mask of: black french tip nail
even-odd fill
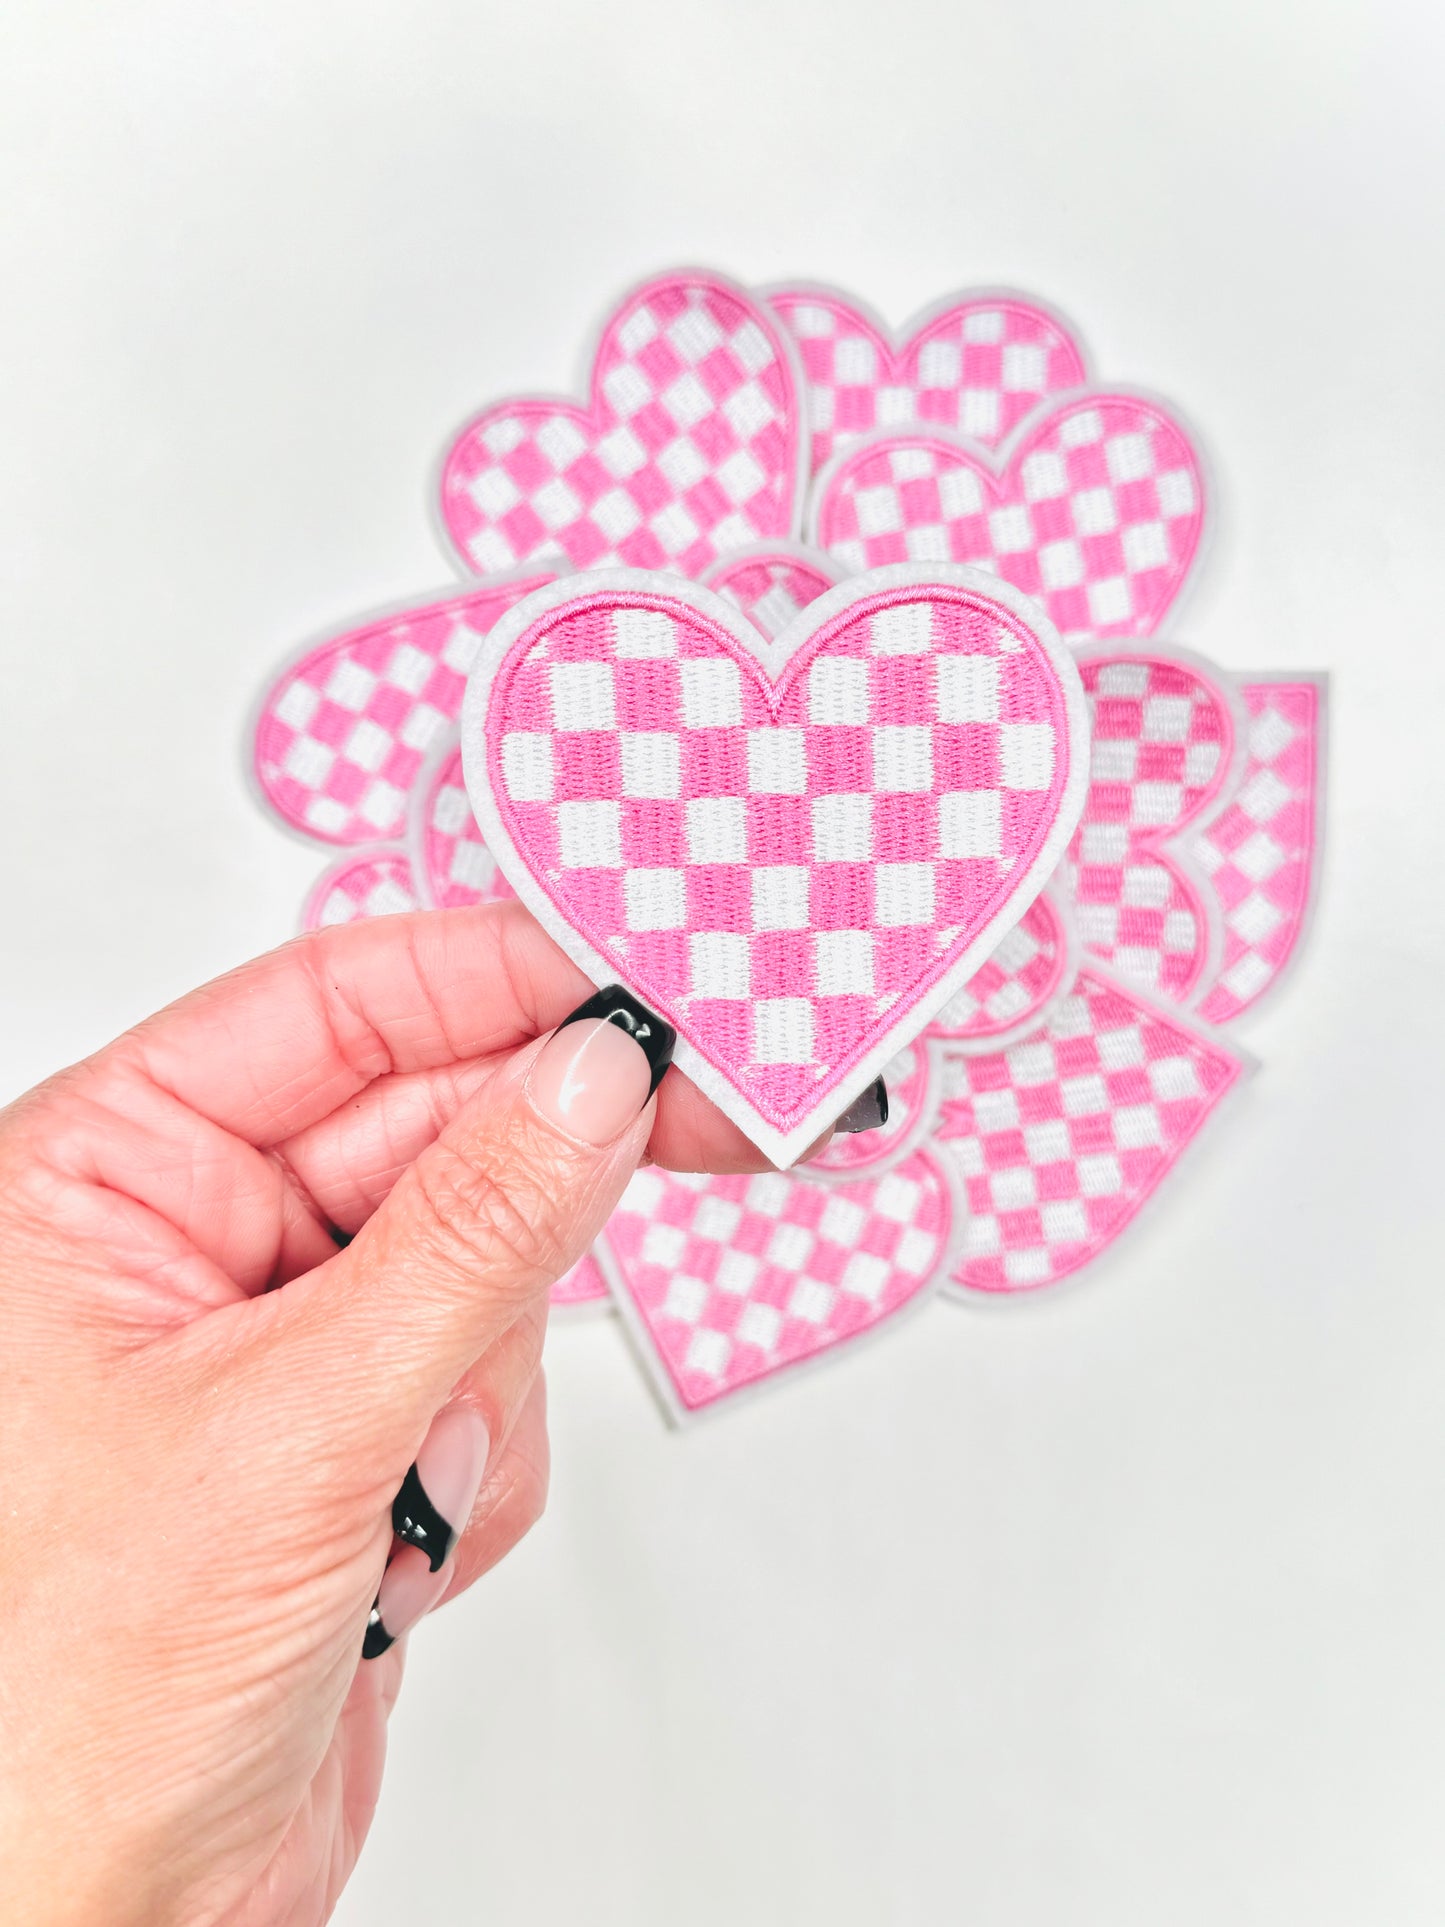
[[[394,1642],[394,1636],[388,1632],[380,1616],[379,1601],[373,1604],[364,1637],[362,1651],[362,1660],[369,1660],[381,1656]]]
[[[881,1076],[855,1099],[853,1103],[837,1120],[834,1128],[836,1134],[856,1134],[879,1128],[887,1123],[889,1114],[889,1102],[885,1080]]]
[[[454,1527],[432,1504],[420,1480],[415,1462],[409,1469],[392,1505],[392,1522],[394,1535],[408,1544],[418,1547],[427,1554],[431,1572],[439,1570],[447,1557],[455,1537]]]
[[[655,1092],[672,1061],[676,1040],[675,1029],[651,1011],[622,986],[614,984],[599,990],[565,1018],[558,1030],[583,1019],[597,1018],[613,1023],[633,1037],[647,1056],[651,1070],[649,1097]]]

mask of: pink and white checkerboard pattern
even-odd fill
[[[1320,769],[1323,690],[1317,680],[1245,684],[1242,695],[1250,715],[1247,762],[1240,788],[1222,813],[1200,836],[1194,848],[1223,907],[1225,949],[1221,973],[1200,1004],[1202,1014],[1212,1022],[1228,1022],[1249,1006],[1274,982],[1299,943],[1310,902],[1320,836]]]
[[[311,930],[389,914],[403,913],[420,907],[410,864],[403,850],[386,849],[349,855],[323,873],[308,896],[302,917],[303,928]]]
[[[444,522],[463,559],[481,574],[518,567],[540,557],[563,557],[576,569],[617,563],[696,576],[727,551],[794,532],[802,423],[786,338],[774,315],[740,289],[707,275],[669,275],[633,293],[608,321],[594,365],[590,409],[538,398],[519,398],[492,406],[465,428],[448,455],[441,484]]]
[[[1132,981],[1182,1003],[1189,999],[1209,961],[1210,910],[1195,884],[1162,847],[1213,806],[1232,767],[1234,720],[1219,687],[1189,664],[1143,653],[1088,659],[1080,666],[1092,716],[1091,785],[1074,847],[1076,916],[1082,943]]]
[[[514,644],[493,685],[487,721],[491,786],[513,844],[562,917],[781,1130],[816,1106],[823,1079],[842,1075],[879,1040],[899,999],[920,994],[987,924],[1042,847],[1056,816],[1067,767],[1064,697],[1052,665],[1025,624],[999,605],[938,588],[879,594],[793,657],[774,686],[738,642],[677,599],[603,590],[542,617]]]
[[[310,650],[279,677],[264,698],[253,741],[253,765],[259,788],[285,821],[319,839],[338,844],[372,843],[401,833],[409,792],[428,754],[459,714],[465,682],[482,638],[509,607],[554,576],[543,572],[443,598],[346,630]]]
[[[1035,304],[1010,296],[963,297],[942,307],[896,347],[874,321],[837,290],[776,288],[768,296],[797,342],[807,384],[813,470],[820,470],[838,446],[875,429],[915,424],[942,425],[986,446],[997,446],[1047,396],[1079,386],[1087,379],[1083,352],[1065,326]]]
[[[477,826],[463,776],[460,748],[454,745],[436,764],[428,781],[418,790],[419,832],[415,839],[426,896],[433,907],[454,908],[515,896]]]
[[[708,1177],[643,1170],[634,1177],[603,1235],[619,1302],[639,1335],[664,1395],[679,1417],[697,1413],[725,1397],[817,1358],[898,1316],[934,1282],[952,1231],[955,1207],[950,1189],[931,1156],[920,1152],[877,1179],[834,1188],[774,1171],[754,1176]]]
[[[1034,417],[1003,471],[947,437],[913,430],[862,443],[820,478],[811,538],[852,572],[902,560],[967,562],[991,569],[1041,603],[1066,638],[1152,634],[1181,587],[1197,549],[1202,526],[1203,488],[1196,454],[1183,430],[1156,404],[1132,396],[1098,394],[1058,404]]]
[[[806,1170],[810,1176],[820,1173],[851,1175],[896,1156],[910,1140],[916,1140],[940,1094],[936,1087],[934,1055],[923,1039],[916,1040],[889,1062],[882,1073],[887,1091],[889,1114],[885,1124],[869,1132],[835,1136],[822,1152],[810,1159]]]
[[[975,1043],[1012,1031],[1041,1013],[1073,965],[1061,911],[1048,891],[1032,905],[974,976],[940,1009],[929,1028],[929,1035],[945,1040]]]
[[[704,581],[741,611],[768,640],[774,640],[803,609],[833,586],[838,573],[823,556],[815,562],[798,555],[781,552],[775,555],[752,554],[724,560],[707,573]]]
[[[1131,990],[1087,966],[1038,1032],[1002,1052],[959,1058],[955,1067],[962,1093],[944,1103],[933,1148],[964,1178],[969,1214],[955,1281],[971,1292],[1010,1293],[1059,1281],[1098,1255],[1132,1219],[1247,1067],[1225,1044],[1200,1032],[1187,1017],[1146,1004]]]

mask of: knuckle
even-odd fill
[[[554,1197],[540,1177],[515,1162],[497,1168],[474,1160],[440,1142],[412,1168],[421,1241],[449,1262],[473,1274],[479,1261],[502,1283],[526,1295],[553,1282],[570,1260],[557,1220]]]

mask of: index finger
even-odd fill
[[[595,988],[517,901],[473,907],[376,918],[310,933],[204,986],[137,1027],[97,1060],[116,1059],[227,1131],[261,1148],[277,1145],[331,1116],[380,1078],[399,1073],[437,1070],[509,1052],[555,1026]],[[652,1152],[659,1163],[680,1162],[692,1168],[765,1168],[766,1160],[686,1079],[674,1074],[662,1086]]]

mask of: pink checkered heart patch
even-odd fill
[[[444,525],[466,565],[484,575],[545,558],[561,558],[577,569],[617,563],[695,576],[732,549],[795,534],[807,458],[794,349],[777,316],[744,289],[710,272],[678,271],[648,282],[626,296],[603,326],[593,365],[588,405],[546,397],[513,398],[489,407],[462,431],[443,464],[441,507]]]
[[[878,570],[829,590],[771,642],[712,590],[635,571],[600,572],[543,589],[495,628],[469,684],[462,721],[463,768],[480,834],[514,889],[595,982],[620,978],[678,1029],[678,1064],[777,1164],[789,1165],[968,978],[1034,900],[1068,844],[1087,788],[1086,709],[1075,663],[1036,608],[997,578],[942,564]]]
[[[1091,712],[1091,782],[1074,848],[1076,918],[1084,946],[1145,989],[1187,1004],[1216,974],[1222,940],[1218,897],[1182,842],[1186,832],[1207,826],[1238,781],[1247,731],[1244,708],[1230,679],[1201,656],[1153,645],[1140,651],[1085,651],[1079,661]]]
[[[853,572],[904,560],[949,560],[986,566],[1041,603],[1065,638],[1151,635],[1178,594],[1200,544],[1204,492],[1199,457],[1184,429],[1161,404],[1140,395],[1101,391],[1042,405],[998,453],[944,430],[879,431],[844,449],[816,480],[809,519],[811,539]]]
[[[598,1243],[597,1254],[668,1414],[680,1423],[718,1406],[719,1402],[787,1376],[895,1322],[940,1284],[956,1249],[964,1215],[954,1181],[933,1154],[918,1152],[882,1175],[835,1186],[779,1172],[728,1177],[676,1174],[650,1168],[636,1173]]]
[[[1033,299],[999,290],[945,296],[896,334],[859,299],[819,284],[777,285],[765,292],[798,344],[807,386],[813,470],[820,470],[837,448],[875,429],[938,424],[991,448],[1006,439],[1045,397],[1082,385],[1087,378],[1084,351],[1068,324]]]
[[[770,640],[775,639],[802,610],[837,582],[843,573],[835,560],[798,542],[761,545],[724,558],[701,576],[701,580],[735,605]]]
[[[410,912],[420,907],[409,860],[403,849],[389,845],[350,853],[326,869],[309,892],[302,913],[302,927],[307,931],[384,915]]]
[[[267,687],[256,710],[251,741],[252,770],[258,790],[287,824],[325,842],[353,845],[398,835],[402,829],[408,794],[429,754],[459,713],[465,682],[481,638],[505,609],[554,577],[551,571],[537,571],[436,596],[352,624],[303,650]]]

